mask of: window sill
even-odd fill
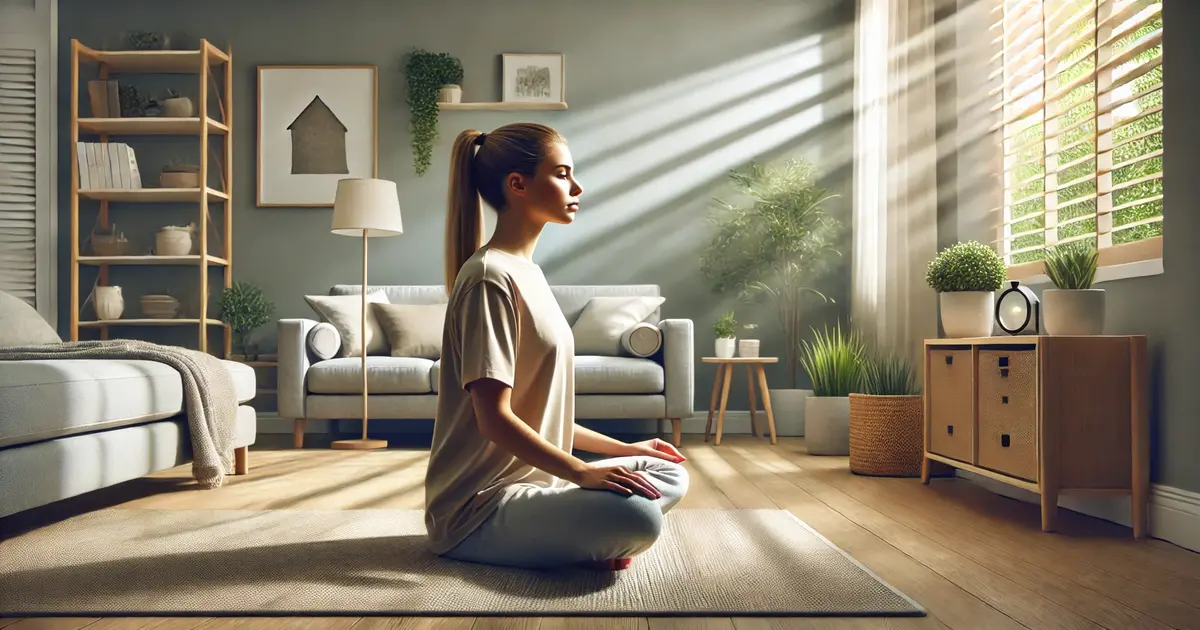
[[[1159,275],[1163,273],[1163,263],[1161,257],[1148,260],[1102,267],[1097,270],[1095,284],[1100,284],[1111,281]],[[1020,281],[1022,285],[1031,286],[1051,285],[1049,277],[1044,274],[1037,274],[1023,278],[1013,278]]]

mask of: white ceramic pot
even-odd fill
[[[806,401],[812,394],[812,390],[800,389],[779,389],[771,388],[769,394],[775,423],[777,436],[804,436],[806,424],[805,419]],[[761,400],[758,404],[761,408]]]
[[[738,357],[755,358],[759,357],[760,340],[756,339],[742,339],[738,341]]]
[[[994,329],[994,291],[966,291],[962,292],[943,292],[939,294],[940,315],[945,335],[950,338],[983,337],[991,336]]]
[[[805,422],[805,440],[809,455],[836,455],[843,456],[849,454],[849,397],[833,397],[811,396],[806,399]]]
[[[192,235],[189,229],[172,226],[168,226],[160,229],[156,234],[155,248],[154,253],[160,256],[181,256],[190,254],[192,247]]]
[[[190,98],[186,97],[167,98],[161,103],[162,111],[162,116],[167,117],[186,118],[194,116],[195,112],[193,103]]]
[[[93,300],[95,310],[98,319],[103,320],[115,320],[120,318],[123,312],[124,304],[122,289],[120,286],[96,286]]]
[[[1080,289],[1076,290],[1058,289],[1045,289],[1042,294],[1041,304],[1043,323],[1047,335],[1099,335],[1103,333],[1105,321],[1105,289]]]
[[[715,356],[719,358],[731,358],[734,356],[735,348],[735,338],[731,337],[729,338],[718,338],[715,342]]]
[[[439,90],[437,101],[443,103],[460,103],[461,101],[462,91],[460,86],[455,84],[445,84]]]

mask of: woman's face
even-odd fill
[[[513,191],[522,198],[524,209],[528,219],[540,223],[571,223],[574,219],[582,189],[574,176],[572,158],[569,150],[565,144],[555,143],[548,150],[545,157],[537,169],[532,178],[522,178],[517,175],[513,175],[518,181],[510,181],[510,187],[515,186]]]

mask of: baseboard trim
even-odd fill
[[[293,420],[286,418],[281,418],[274,412],[260,412],[258,418],[258,434],[291,434],[293,430]],[[726,410],[723,434],[738,435],[751,435],[749,410]],[[598,423],[617,423],[622,431],[633,433],[654,433],[657,429],[656,422],[652,420],[630,419],[615,419],[610,421],[598,420],[585,420],[581,422],[594,428]],[[428,431],[431,425],[429,420],[410,421],[400,420],[373,420],[370,426],[375,427],[386,424],[388,432],[403,433]],[[703,434],[707,417],[707,409],[701,414],[697,414],[683,420],[681,431],[686,434]],[[327,434],[330,430],[330,420],[312,420],[305,423],[305,434]],[[777,419],[776,436],[797,436],[802,434],[795,429],[781,426]],[[761,428],[766,431],[765,412],[760,411],[756,413]],[[669,423],[664,423],[664,430],[669,436],[671,428]],[[712,432],[715,433],[717,420],[714,414]]]
[[[1200,552],[1200,494],[1171,486],[1153,484],[1151,488],[1149,533],[1152,537],[1167,541],[1193,551]],[[1076,494],[1064,493],[1059,496],[1058,507],[1129,527],[1132,523],[1129,496],[1091,496]],[[969,472],[960,470],[955,474],[1000,495],[1036,504],[1040,502],[1040,495]]]

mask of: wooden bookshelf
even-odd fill
[[[212,327],[224,327],[223,353],[217,356],[229,356],[231,349],[231,329],[209,312],[210,290],[209,269],[222,268],[224,288],[232,286],[232,172],[233,150],[232,53],[202,39],[195,50],[121,51],[99,51],[73,39],[70,45],[70,154],[71,311],[69,329],[71,340],[78,340],[80,329],[99,329],[101,339],[108,339],[111,328],[121,328],[121,335],[136,335],[136,327],[191,326],[196,328],[198,350],[209,352],[208,334]],[[81,269],[98,267],[98,286],[108,286],[110,266],[146,267],[151,266],[194,267],[199,275],[196,317],[164,319],[131,317],[112,320],[81,320],[81,308],[91,289],[80,284]],[[195,147],[201,188],[153,188],[156,177],[140,164],[144,184],[142,188],[80,189],[79,142],[108,143],[111,136],[119,136],[133,148],[140,136],[188,136]],[[110,229],[110,203],[142,204],[152,212],[155,204],[195,204],[198,216],[192,255],[178,256],[93,256],[80,251],[89,229],[81,230],[80,203],[98,204],[97,228]],[[119,75],[148,74],[191,74],[197,77],[197,90],[187,94],[195,102],[196,116],[184,118],[160,117],[81,117],[81,110],[89,100],[87,79],[81,77],[81,66],[96,67],[94,79],[107,80]],[[224,232],[220,249],[210,249],[210,202],[221,206]],[[210,150],[210,138],[223,146],[215,165],[210,162],[217,152]],[[126,294],[126,311],[137,308],[137,297]],[[208,184],[216,167],[221,189]],[[136,83],[134,77],[121,77],[120,83]],[[210,95],[215,96],[216,107],[210,106]]]
[[[564,110],[568,109],[567,103],[563,102],[464,102],[460,103],[439,103],[439,108],[444,111],[486,111],[490,110],[505,111],[532,110]]]

